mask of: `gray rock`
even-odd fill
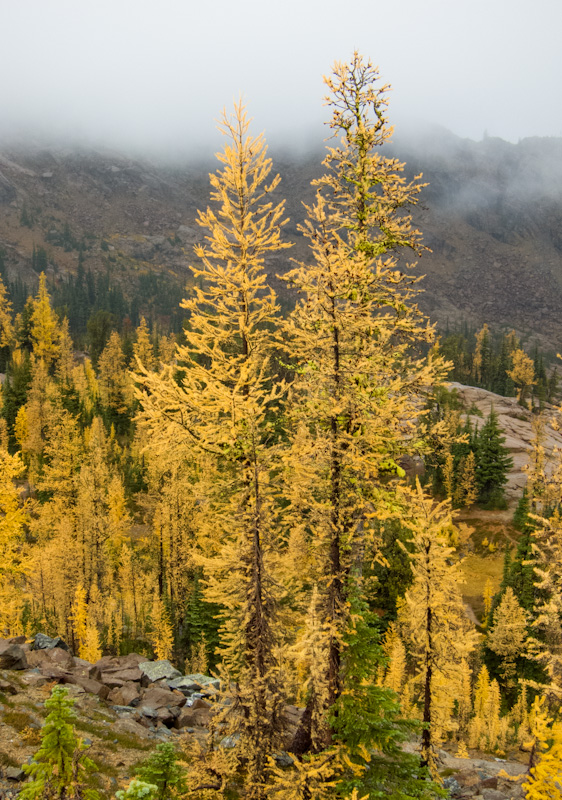
[[[226,749],[231,749],[237,746],[240,738],[239,733],[224,737],[218,745]]]
[[[443,780],[443,788],[447,790],[451,796],[456,796],[461,790],[459,783],[452,777],[448,777]]]
[[[482,797],[486,800],[505,800],[505,794],[498,790],[490,788],[484,788],[481,792]]]
[[[24,780],[27,774],[19,767],[7,767],[5,771],[5,776],[9,781],[13,781],[20,782]]]
[[[16,189],[12,183],[0,172],[0,204],[7,204],[11,202],[16,199],[17,195]]]
[[[0,640],[0,669],[15,670],[24,670],[28,667],[25,653],[19,645],[9,643],[5,640]]]
[[[170,688],[177,689],[186,694],[196,694],[201,697],[199,690],[206,687],[212,687],[216,689],[220,689],[220,680],[198,673],[188,675],[168,680],[167,683]]]
[[[68,645],[59,637],[52,638],[42,633],[36,633],[32,646],[32,650],[49,650],[55,648],[60,648],[67,651],[69,650]]]
[[[138,667],[143,674],[152,682],[158,681],[163,678],[171,680],[180,677],[181,673],[167,660],[161,660],[157,661],[146,661],[139,664]]]
[[[278,765],[283,768],[287,768],[293,766],[295,760],[286,752],[283,751],[278,753],[273,754],[273,758]]]

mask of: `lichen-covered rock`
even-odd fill
[[[171,680],[180,677],[181,673],[167,660],[159,660],[157,661],[145,661],[139,664],[138,667],[143,674],[152,682],[162,679]]]
[[[169,688],[177,689],[187,694],[209,687],[216,689],[220,689],[220,680],[198,673],[188,675],[179,677],[167,681]]]
[[[69,650],[68,645],[59,637],[52,638],[40,632],[35,635],[32,645],[32,650],[49,650],[54,648],[58,648],[67,651]]]

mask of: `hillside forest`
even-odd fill
[[[436,751],[445,745],[463,757],[473,750],[500,756],[527,745],[532,763],[525,790],[527,798],[560,797],[556,784],[562,748],[562,462],[546,465],[541,411],[558,401],[557,373],[538,349],[527,353],[514,332],[446,331],[441,337],[416,305],[420,284],[414,264],[425,245],[410,216],[424,186],[421,175],[407,180],[403,163],[380,150],[393,133],[387,119],[387,90],[374,67],[356,54],[325,79],[332,137],[300,233],[309,250],[282,276],[293,303],[283,314],[264,267],[276,253],[291,260],[282,190],[262,135],[254,135],[242,103],[220,118],[225,143],[210,179],[210,204],[197,217],[204,236],[195,246],[193,277],[180,297],[169,291],[168,327],[132,311],[126,326],[115,323],[125,308],[125,298],[81,266],[65,292],[47,283],[43,253],[33,251],[39,289],[24,299],[19,285],[0,282],[0,369],[5,373],[0,401],[0,631],[4,638],[39,632],[63,637],[77,656],[92,664],[107,654],[139,653],[221,678],[220,703],[205,744],[182,753],[186,776],[161,797],[303,800],[442,797]],[[536,434],[524,491],[514,515],[515,547],[506,547],[502,576],[482,586],[482,605],[476,618],[463,601],[463,567],[471,529],[457,519],[458,510],[507,508],[504,490],[510,460],[495,413],[473,425],[447,379],[483,387],[532,409]],[[289,703],[305,709],[290,743],[283,732],[283,710]],[[141,779],[119,796],[156,797]],[[65,696],[55,691],[50,705],[64,716]],[[237,743],[227,751],[217,745],[227,735]],[[286,763],[274,757],[281,751],[291,754]]]

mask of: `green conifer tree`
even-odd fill
[[[513,461],[504,446],[505,439],[499,426],[497,414],[492,406],[489,416],[479,432],[477,438],[476,467],[476,478],[479,491],[479,501],[491,507],[497,507],[505,503],[504,496],[504,487],[507,482],[507,474],[513,465]]]
[[[32,777],[32,781],[26,785],[18,796],[23,800],[99,800],[98,792],[85,786],[85,778],[88,772],[94,770],[94,763],[85,756],[87,748],[74,732],[72,722],[76,717],[73,707],[74,700],[68,697],[68,690],[59,685],[54,687],[50,697],[45,702],[45,706],[49,712],[41,732],[41,745],[30,764],[23,764],[23,770]]]
[[[185,791],[185,769],[179,764],[176,749],[172,743],[166,742],[157,745],[156,750],[137,768],[136,773],[140,781],[156,786],[157,790],[154,796],[155,800],[170,800]]]

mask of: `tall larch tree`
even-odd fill
[[[223,113],[220,128],[229,141],[217,156],[223,167],[210,176],[212,208],[199,213],[198,223],[207,230],[206,244],[194,248],[202,266],[192,268],[200,286],[182,304],[190,313],[185,345],[176,349],[177,366],[165,368],[160,374],[143,372],[141,383],[142,414],[160,448],[186,441],[201,466],[196,492],[205,512],[200,537],[206,557],[201,559],[207,577],[206,599],[223,605],[222,661],[230,677],[237,681],[236,700],[228,716],[240,736],[239,755],[246,768],[246,783],[250,797],[263,797],[269,756],[278,745],[282,696],[277,653],[280,631],[275,619],[277,590],[271,574],[278,544],[277,490],[272,480],[278,459],[275,419],[285,386],[272,382],[271,358],[278,307],[274,293],[267,285],[263,259],[286,246],[281,239],[284,205],[269,200],[281,178],[270,176],[272,167],[263,137],[249,135],[249,120],[242,104],[237,104],[232,118]]]
[[[0,445],[0,634],[11,636],[24,632],[20,629],[20,611],[26,599],[27,590],[25,577],[28,570],[28,557],[24,549],[24,525],[27,514],[20,497],[20,492],[14,481],[23,474],[24,468],[19,454],[11,455],[4,446]]]
[[[386,86],[379,86],[378,70],[355,53],[349,64],[337,63],[327,82],[332,118],[329,125],[338,143],[327,150],[325,175],[316,182],[317,196],[301,229],[310,246],[310,262],[300,264],[285,277],[303,295],[287,324],[288,347],[296,368],[289,409],[292,426],[292,448],[287,460],[287,491],[292,530],[315,556],[311,575],[321,588],[318,611],[322,629],[327,631],[324,663],[315,667],[324,670],[325,702],[321,731],[312,730],[312,715],[308,707],[292,747],[303,753],[319,740],[325,746],[345,739],[344,729],[351,731],[352,683],[357,686],[352,648],[360,652],[360,636],[372,636],[351,612],[355,596],[359,596],[364,562],[376,549],[374,519],[384,511],[387,479],[402,473],[397,461],[406,450],[419,442],[416,431],[421,388],[432,384],[439,371],[438,361],[431,363],[416,353],[416,346],[433,340],[433,332],[413,302],[416,278],[396,260],[401,251],[419,252],[421,235],[413,226],[408,207],[414,204],[421,189],[419,178],[409,183],[403,175],[404,164],[377,151],[392,135],[386,116]],[[388,691],[380,686],[370,699],[370,722],[361,728],[362,745],[389,752],[395,745],[399,727],[370,725],[376,716],[392,718]],[[361,680],[375,684],[382,650],[362,662],[372,673]],[[359,602],[354,611],[365,623],[367,611]],[[368,777],[354,743],[358,772]],[[370,765],[369,780],[379,774]]]
[[[33,311],[31,316],[30,333],[34,356],[44,362],[48,369],[56,358],[59,352],[59,336],[58,319],[51,306],[50,298],[47,290],[45,273],[41,273],[37,297],[33,300]]]
[[[537,527],[532,536],[532,555],[530,562],[535,574],[535,602],[532,612],[531,633],[531,655],[543,668],[547,676],[548,686],[542,686],[551,707],[558,706],[562,700],[562,521],[559,510],[549,519],[537,520]]]
[[[399,620],[410,654],[415,659],[420,687],[419,697],[422,709],[424,726],[421,749],[423,762],[434,767],[436,746],[453,709],[454,698],[460,696],[466,661],[475,644],[475,634],[465,614],[460,587],[459,566],[449,542],[452,525],[450,510],[446,502],[437,504],[429,497],[425,497],[418,482],[415,491],[404,494],[404,524],[411,532],[411,566],[414,577],[413,585],[406,592]]]

